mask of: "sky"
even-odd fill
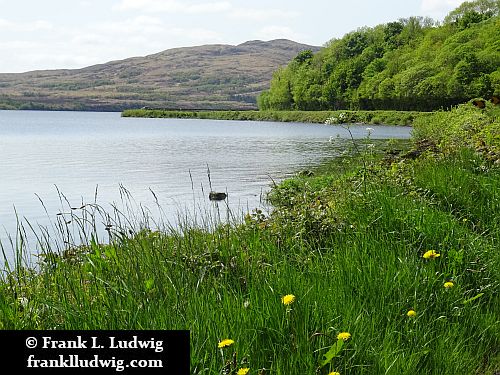
[[[462,0],[313,0],[306,1],[279,0],[113,0],[0,0],[0,72],[7,73],[44,69],[77,68],[124,58],[152,54],[171,48],[209,44],[239,44],[249,40],[268,40],[284,38],[307,44],[321,46],[333,38],[338,38],[363,26],[373,26],[412,16],[428,16],[441,21],[447,13],[461,4]]]

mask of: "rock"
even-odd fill
[[[475,106],[481,109],[485,108],[486,105],[485,100],[481,99],[475,99],[477,100],[473,100],[472,103]]]
[[[209,194],[209,200],[214,201],[219,201],[224,200],[227,198],[227,194],[222,192],[217,192],[211,191]]]
[[[314,173],[312,171],[308,170],[303,170],[298,173],[299,176],[306,177],[310,177],[314,175]]]

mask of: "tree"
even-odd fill
[[[301,51],[294,59],[294,61],[298,63],[300,65],[306,62],[308,62],[312,59],[314,55],[312,51],[310,50],[303,50],[305,51]]]
[[[399,37],[404,28],[403,22],[391,22],[386,25],[384,29],[384,41],[389,49],[394,49],[401,45],[401,41]]]
[[[447,15],[444,20],[445,24],[458,23],[460,19],[468,15],[467,17],[477,17],[473,14],[476,14],[482,16],[482,20],[495,16],[498,16],[500,13],[500,0],[478,0],[470,2],[466,1]]]
[[[273,78],[271,82],[268,99],[269,107],[273,109],[284,110],[288,110],[293,109],[293,102],[292,87],[290,79],[290,72],[287,68],[282,68],[274,73]]]
[[[456,22],[438,25],[430,18],[412,17],[371,28],[363,28],[347,34],[343,38],[331,40],[322,50],[315,54],[309,51],[303,51],[285,68],[278,71],[273,78],[269,92],[259,99],[259,106],[274,109],[348,109],[352,108],[426,110],[451,106],[478,96],[487,96],[500,91],[500,54],[498,42],[500,38],[500,16],[492,16],[500,0],[480,0],[460,6],[452,14],[458,17]]]

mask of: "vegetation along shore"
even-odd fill
[[[500,221],[500,130],[499,107],[487,102],[483,110],[466,103],[449,112],[438,112],[416,120],[412,151],[401,152],[389,142],[382,157],[366,138],[354,144],[355,156],[337,159],[311,173],[284,181],[273,189],[269,197],[274,206],[273,212],[252,211],[243,221],[221,223],[209,230],[183,225],[180,230],[147,228],[145,218],[123,217],[121,212],[102,213],[98,207],[87,206],[72,213],[101,225],[100,215],[108,215],[110,240],[101,241],[91,232],[79,233],[87,243],[55,253],[41,240],[46,256],[37,271],[19,262],[2,275],[0,286],[0,328],[5,329],[188,329],[191,333],[191,374],[247,373],[252,374],[414,374],[496,374],[500,369]],[[19,242],[18,254],[32,251]]]
[[[397,125],[411,125],[416,118],[420,116],[428,116],[428,112],[386,110],[368,111],[348,111],[344,110],[334,111],[308,111],[288,110],[234,111],[180,111],[156,109],[132,109],[121,112],[123,117],[166,118],[181,118],[202,119],[252,121],[272,121],[291,122],[314,123],[324,123],[326,118],[337,119],[332,122],[341,123],[357,123],[374,124]]]

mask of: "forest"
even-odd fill
[[[269,90],[263,92],[258,99],[259,110],[320,110],[359,109],[368,110],[383,109],[429,111],[448,108],[476,97],[492,98],[500,96],[500,0],[479,0],[472,2],[465,2],[447,15],[441,23],[426,17],[411,17],[372,27],[364,27],[349,33],[340,39],[332,39],[317,54],[307,50],[300,53],[285,67],[281,68],[274,73]]]

